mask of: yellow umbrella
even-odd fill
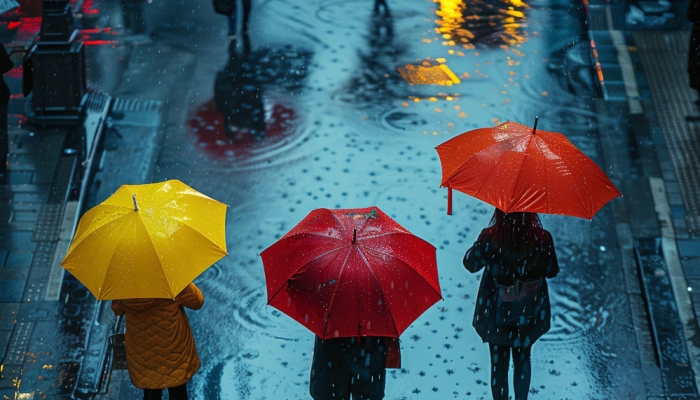
[[[81,218],[74,238],[61,266],[70,272],[100,300],[109,300],[135,298],[173,298],[206,269],[227,254],[225,235],[225,216],[227,206],[196,191],[178,180],[171,180],[160,183],[137,185],[124,185],[105,201],[86,212]]]

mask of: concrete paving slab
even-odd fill
[[[29,267],[23,267],[25,268],[17,267],[5,267],[0,269],[0,280],[6,280],[10,281],[19,280],[25,281],[29,275]]]
[[[32,263],[33,253],[29,251],[12,251],[8,253],[4,266],[7,267],[29,267]]]
[[[11,169],[19,171],[33,171],[45,169],[52,171],[59,156],[49,152],[47,156],[42,152],[36,152],[38,153],[18,154],[14,157],[14,162]]]
[[[0,223],[0,230],[17,231],[28,231],[32,230],[34,226],[34,222],[30,221],[11,221],[6,223]]]
[[[11,330],[0,330],[0,359],[4,358],[7,348],[9,344],[11,334]]]
[[[0,281],[0,302],[21,302],[22,296],[24,289],[25,281],[21,280],[8,280],[6,281]]]
[[[41,182],[31,182],[34,175],[34,171],[22,171],[14,170],[15,164],[12,157],[9,157],[8,159],[10,163],[8,177],[8,182],[12,185],[21,185],[33,183],[43,183]]]
[[[42,193],[14,193],[14,199],[16,202],[31,203],[35,203],[40,204],[46,199],[46,194]]]
[[[23,252],[19,251],[13,251],[9,252],[4,265],[7,267],[28,267],[31,265],[33,257],[33,253],[27,251]]]
[[[36,248],[36,242],[31,242],[32,232],[30,231],[0,231],[0,248],[12,251],[34,251]]]
[[[16,211],[12,213],[12,221],[21,222],[35,222],[38,216],[38,210],[34,210],[30,211]]]
[[[681,262],[686,275],[690,279],[700,279],[700,257],[681,257]],[[697,286],[698,293],[700,293],[700,285]]]
[[[12,330],[14,327],[19,307],[19,303],[5,302],[0,302],[0,330],[6,331],[7,330]]]
[[[700,257],[700,239],[678,240],[678,245],[679,253],[680,257],[685,258],[695,258]]]

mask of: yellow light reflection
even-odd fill
[[[411,85],[422,84],[434,84],[446,86],[450,86],[461,82],[459,78],[452,72],[446,64],[431,60],[426,60],[419,64],[407,64],[397,69],[401,76]]]
[[[416,104],[423,100],[429,101],[434,103],[440,101],[459,101],[459,93],[454,93],[450,94],[446,93],[439,93],[435,95],[422,98],[414,96],[409,96],[409,99],[413,100]],[[458,107],[460,106],[455,106]],[[458,109],[460,108],[455,108]]]
[[[436,31],[444,40],[443,45],[452,47],[458,44],[467,49],[473,49],[477,44],[488,47],[506,47],[515,46],[527,40],[526,33],[522,30],[527,18],[524,10],[529,8],[528,4],[521,0],[471,0],[468,4],[463,0],[432,0],[440,6],[435,12],[438,17]]]

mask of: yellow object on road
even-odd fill
[[[444,86],[450,86],[454,84],[459,84],[461,81],[447,65],[434,60],[426,60],[419,64],[407,64],[397,68],[401,76],[411,85],[423,85],[434,84]]]

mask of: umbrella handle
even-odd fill
[[[534,128],[533,126],[533,132],[531,133],[536,134],[537,124],[538,126],[538,121],[539,117],[537,115],[535,118]]]
[[[448,202],[447,207],[447,215],[452,215],[452,189],[449,185],[447,188],[448,189],[447,202]]]

